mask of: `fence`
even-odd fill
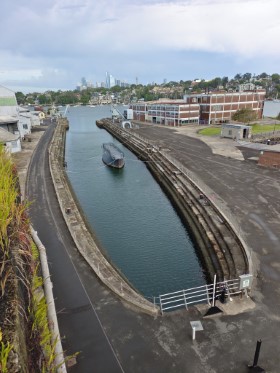
[[[204,304],[206,303],[210,305],[214,297],[215,299],[219,298],[223,291],[225,291],[225,295],[228,299],[232,295],[236,295],[241,293],[241,290],[239,288],[240,279],[234,279],[216,283],[216,285],[214,288],[214,284],[208,284],[201,286],[188,289],[165,294],[159,296],[159,304],[161,312],[170,311],[181,308],[185,308],[188,309],[188,306],[192,306],[196,304]]]
[[[273,130],[275,131],[265,132],[253,134],[252,135],[250,140],[254,142],[257,141],[268,140],[266,139],[276,138],[280,137],[280,130]]]

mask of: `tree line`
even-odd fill
[[[60,105],[75,104],[79,103],[84,104],[88,104],[93,99],[99,96],[112,96],[117,102],[126,103],[142,99],[146,101],[156,100],[160,98],[166,98],[177,99],[182,98],[184,94],[207,92],[220,89],[231,90],[237,89],[238,85],[251,82],[256,86],[262,86],[266,91],[267,98],[274,98],[280,96],[280,76],[277,72],[269,76],[266,72],[258,75],[249,73],[242,74],[238,73],[231,80],[227,76],[221,77],[217,77],[211,80],[205,80],[203,79],[173,81],[161,84],[152,83],[147,85],[137,84],[132,84],[129,88],[125,87],[115,86],[109,89],[103,88],[88,88],[81,91],[76,89],[64,91],[60,90],[56,91],[47,91],[43,93],[35,92],[27,94],[20,92],[16,92],[17,101],[19,105],[33,104],[46,105]]]

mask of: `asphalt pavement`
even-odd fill
[[[150,139],[164,148],[184,165],[194,172],[222,199],[240,224],[240,233],[251,249],[254,266],[254,277],[253,288],[249,298],[235,299],[225,305],[220,305],[224,312],[215,317],[205,318],[206,306],[194,307],[154,318],[133,309],[119,299],[102,285],[77,252],[60,212],[52,184],[48,166],[47,149],[52,130],[51,125],[42,137],[31,160],[27,181],[27,198],[34,201],[30,209],[31,220],[47,250],[54,290],[60,330],[63,337],[63,346],[67,355],[80,351],[75,364],[69,368],[69,372],[91,373],[100,372],[181,372],[198,373],[202,372],[220,373],[227,372],[242,373],[248,371],[248,364],[252,364],[257,340],[262,339],[259,363],[267,372],[279,373],[280,340],[280,298],[279,291],[280,269],[279,246],[280,216],[279,171],[260,168],[255,163],[242,157],[242,150],[233,149],[228,141],[228,147],[222,142],[223,154],[213,153],[212,147],[196,137],[194,131],[187,132],[163,127],[146,126],[138,130],[141,135]],[[202,321],[203,331],[196,332],[196,339],[192,340],[190,321]]]

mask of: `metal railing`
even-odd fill
[[[161,312],[170,311],[181,308],[189,309],[187,308],[196,304],[208,304],[210,305],[213,300],[213,296],[215,299],[219,298],[223,291],[225,290],[225,296],[229,298],[233,295],[241,294],[241,290],[239,288],[240,279],[234,279],[225,281],[216,283],[216,285],[214,288],[214,284],[208,284],[197,287],[192,288],[165,294],[159,296],[159,304]]]

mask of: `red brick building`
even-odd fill
[[[231,92],[215,92],[207,94],[202,94],[196,95],[198,102],[200,106],[200,123],[210,124],[221,123],[225,123],[230,121],[233,114],[238,110],[244,108],[248,108],[254,110],[256,114],[257,118],[261,119],[263,114],[263,109],[266,91],[264,90],[253,90],[255,91]]]
[[[259,158],[258,163],[258,165],[271,168],[280,169],[280,152],[278,151],[274,151],[267,150],[263,151]]]
[[[253,109],[256,113],[258,118],[262,118],[265,95],[265,90],[254,90],[256,91],[233,92],[216,92],[205,94],[193,94],[184,96],[184,100],[161,100],[153,102],[142,102],[129,105],[133,112],[133,120],[145,121],[164,125],[175,126],[180,126],[195,123],[208,124],[225,123],[230,121],[233,113],[242,108],[248,108]]]
[[[144,121],[171,126],[180,126],[192,123],[199,123],[199,105],[196,97],[189,97],[183,100],[161,100],[154,102],[141,103],[131,104],[130,106],[133,110],[133,119],[141,121]]]

